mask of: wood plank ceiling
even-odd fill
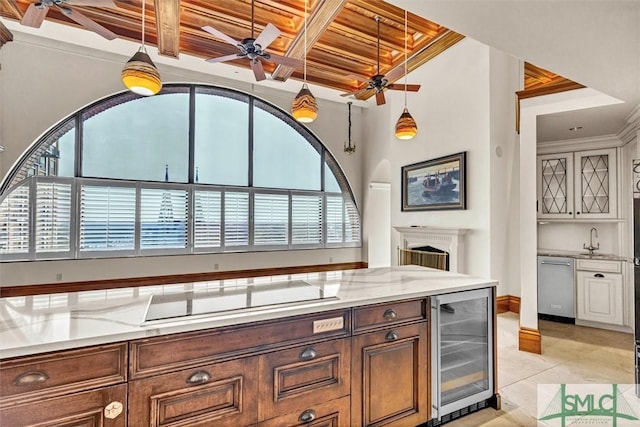
[[[357,91],[367,85],[349,75],[367,79],[378,73],[386,74],[399,67],[404,68],[404,10],[381,0],[307,0],[307,78],[309,82],[345,92]],[[157,46],[160,54],[175,57],[182,53],[207,59],[237,53],[237,48],[218,39],[200,28],[208,24],[238,41],[251,36],[251,0],[146,0],[146,43]],[[304,31],[305,0],[255,0],[255,36],[259,34],[267,23],[273,23],[282,33],[268,48],[268,52],[303,60],[305,54]],[[435,23],[413,14],[408,13],[407,70],[413,70],[461,40],[463,36]],[[84,0],[69,3],[75,9],[115,33],[119,38],[139,41],[141,37],[141,0],[115,0],[115,8],[74,6]],[[19,21],[33,0],[0,0],[0,16]],[[276,80],[303,79],[303,69],[296,69],[265,62],[265,70]],[[55,7],[50,7],[45,20],[78,26]],[[376,16],[380,18],[380,70],[377,64],[377,27]],[[249,61],[245,59],[227,62],[240,67],[249,67]],[[359,95],[359,99],[367,99],[375,93],[372,89]],[[401,72],[398,79],[402,80],[405,72]]]

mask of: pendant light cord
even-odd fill
[[[255,39],[254,34],[254,28],[255,24],[254,17],[254,10],[255,0],[251,0],[251,38],[254,39]]]
[[[146,52],[145,45],[145,10],[146,0],[142,0],[142,24],[141,45],[141,50]]]
[[[303,83],[306,84],[307,76],[307,12],[307,1],[309,0],[305,0],[304,3],[304,50],[303,73]]]
[[[404,101],[404,105],[406,109],[407,105],[407,10],[405,10],[404,15],[404,25],[404,41],[405,61],[404,68],[405,68],[404,72],[405,72],[404,78],[405,82]]]

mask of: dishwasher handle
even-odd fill
[[[571,263],[569,262],[562,262],[546,261],[542,261],[539,263],[544,264],[550,265],[567,266],[571,266]]]

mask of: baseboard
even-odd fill
[[[519,328],[518,341],[518,348],[520,351],[524,351],[533,353],[537,354],[541,354],[541,336],[539,330],[531,328],[523,327],[522,326]]]
[[[509,295],[509,311],[512,312],[516,313],[520,313],[520,304],[521,298],[518,296]]]
[[[504,295],[496,297],[497,314],[500,314],[505,313],[509,311],[509,302],[510,296],[508,295]]]
[[[497,314],[500,314],[508,312],[520,313],[520,297],[511,295],[504,295],[496,297],[497,307]]]

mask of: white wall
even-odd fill
[[[589,246],[590,242],[591,227],[595,227],[597,231],[598,237],[596,238],[594,233],[593,243],[596,247],[598,242],[601,245],[597,253],[612,254],[620,254],[621,245],[618,232],[618,223],[613,223],[591,222],[551,223],[540,221],[538,228],[538,248],[584,252],[583,245]]]
[[[411,141],[398,141],[393,134],[393,127],[403,108],[404,97],[402,92],[386,91],[387,105],[368,109],[364,113],[363,120],[372,126],[366,131],[367,149],[375,153],[365,157],[363,168],[363,182],[391,179],[391,223],[395,226],[426,225],[469,229],[466,239],[466,263],[462,272],[487,277],[491,276],[489,244],[490,240],[490,99],[489,95],[490,51],[488,47],[469,39],[465,39],[432,60],[424,66],[409,74],[408,83],[422,83],[420,91],[408,95],[408,108],[418,124],[418,135]],[[467,210],[453,211],[401,212],[401,166],[455,153],[467,151]],[[396,232],[392,241],[392,251],[399,245],[399,237]]]
[[[128,58],[117,54],[84,48],[27,34],[18,33],[14,41],[3,46],[1,53],[0,87],[2,91],[0,98],[0,140],[6,148],[0,160],[0,172],[6,173],[25,150],[44,132],[60,120],[89,103],[125,89],[120,80],[121,69]],[[165,256],[142,258],[121,258],[105,260],[88,260],[2,263],[0,274],[0,286],[45,283],[56,281],[56,274],[62,273],[62,281],[70,281],[214,271],[216,263],[219,270],[231,270],[362,261],[361,248],[338,249],[291,251],[284,258],[280,252],[241,254],[226,254],[187,256]],[[343,169],[354,193],[358,207],[362,211],[362,177],[361,172],[362,150],[362,108],[354,105],[352,109],[352,138],[359,143],[359,150],[351,156],[343,152],[343,145],[347,138],[348,129],[346,100],[342,103],[319,99],[319,118],[308,126],[326,145]],[[217,84],[250,92],[288,110],[295,93],[281,91],[270,87],[259,86],[165,65],[158,65],[164,82],[188,82]]]

